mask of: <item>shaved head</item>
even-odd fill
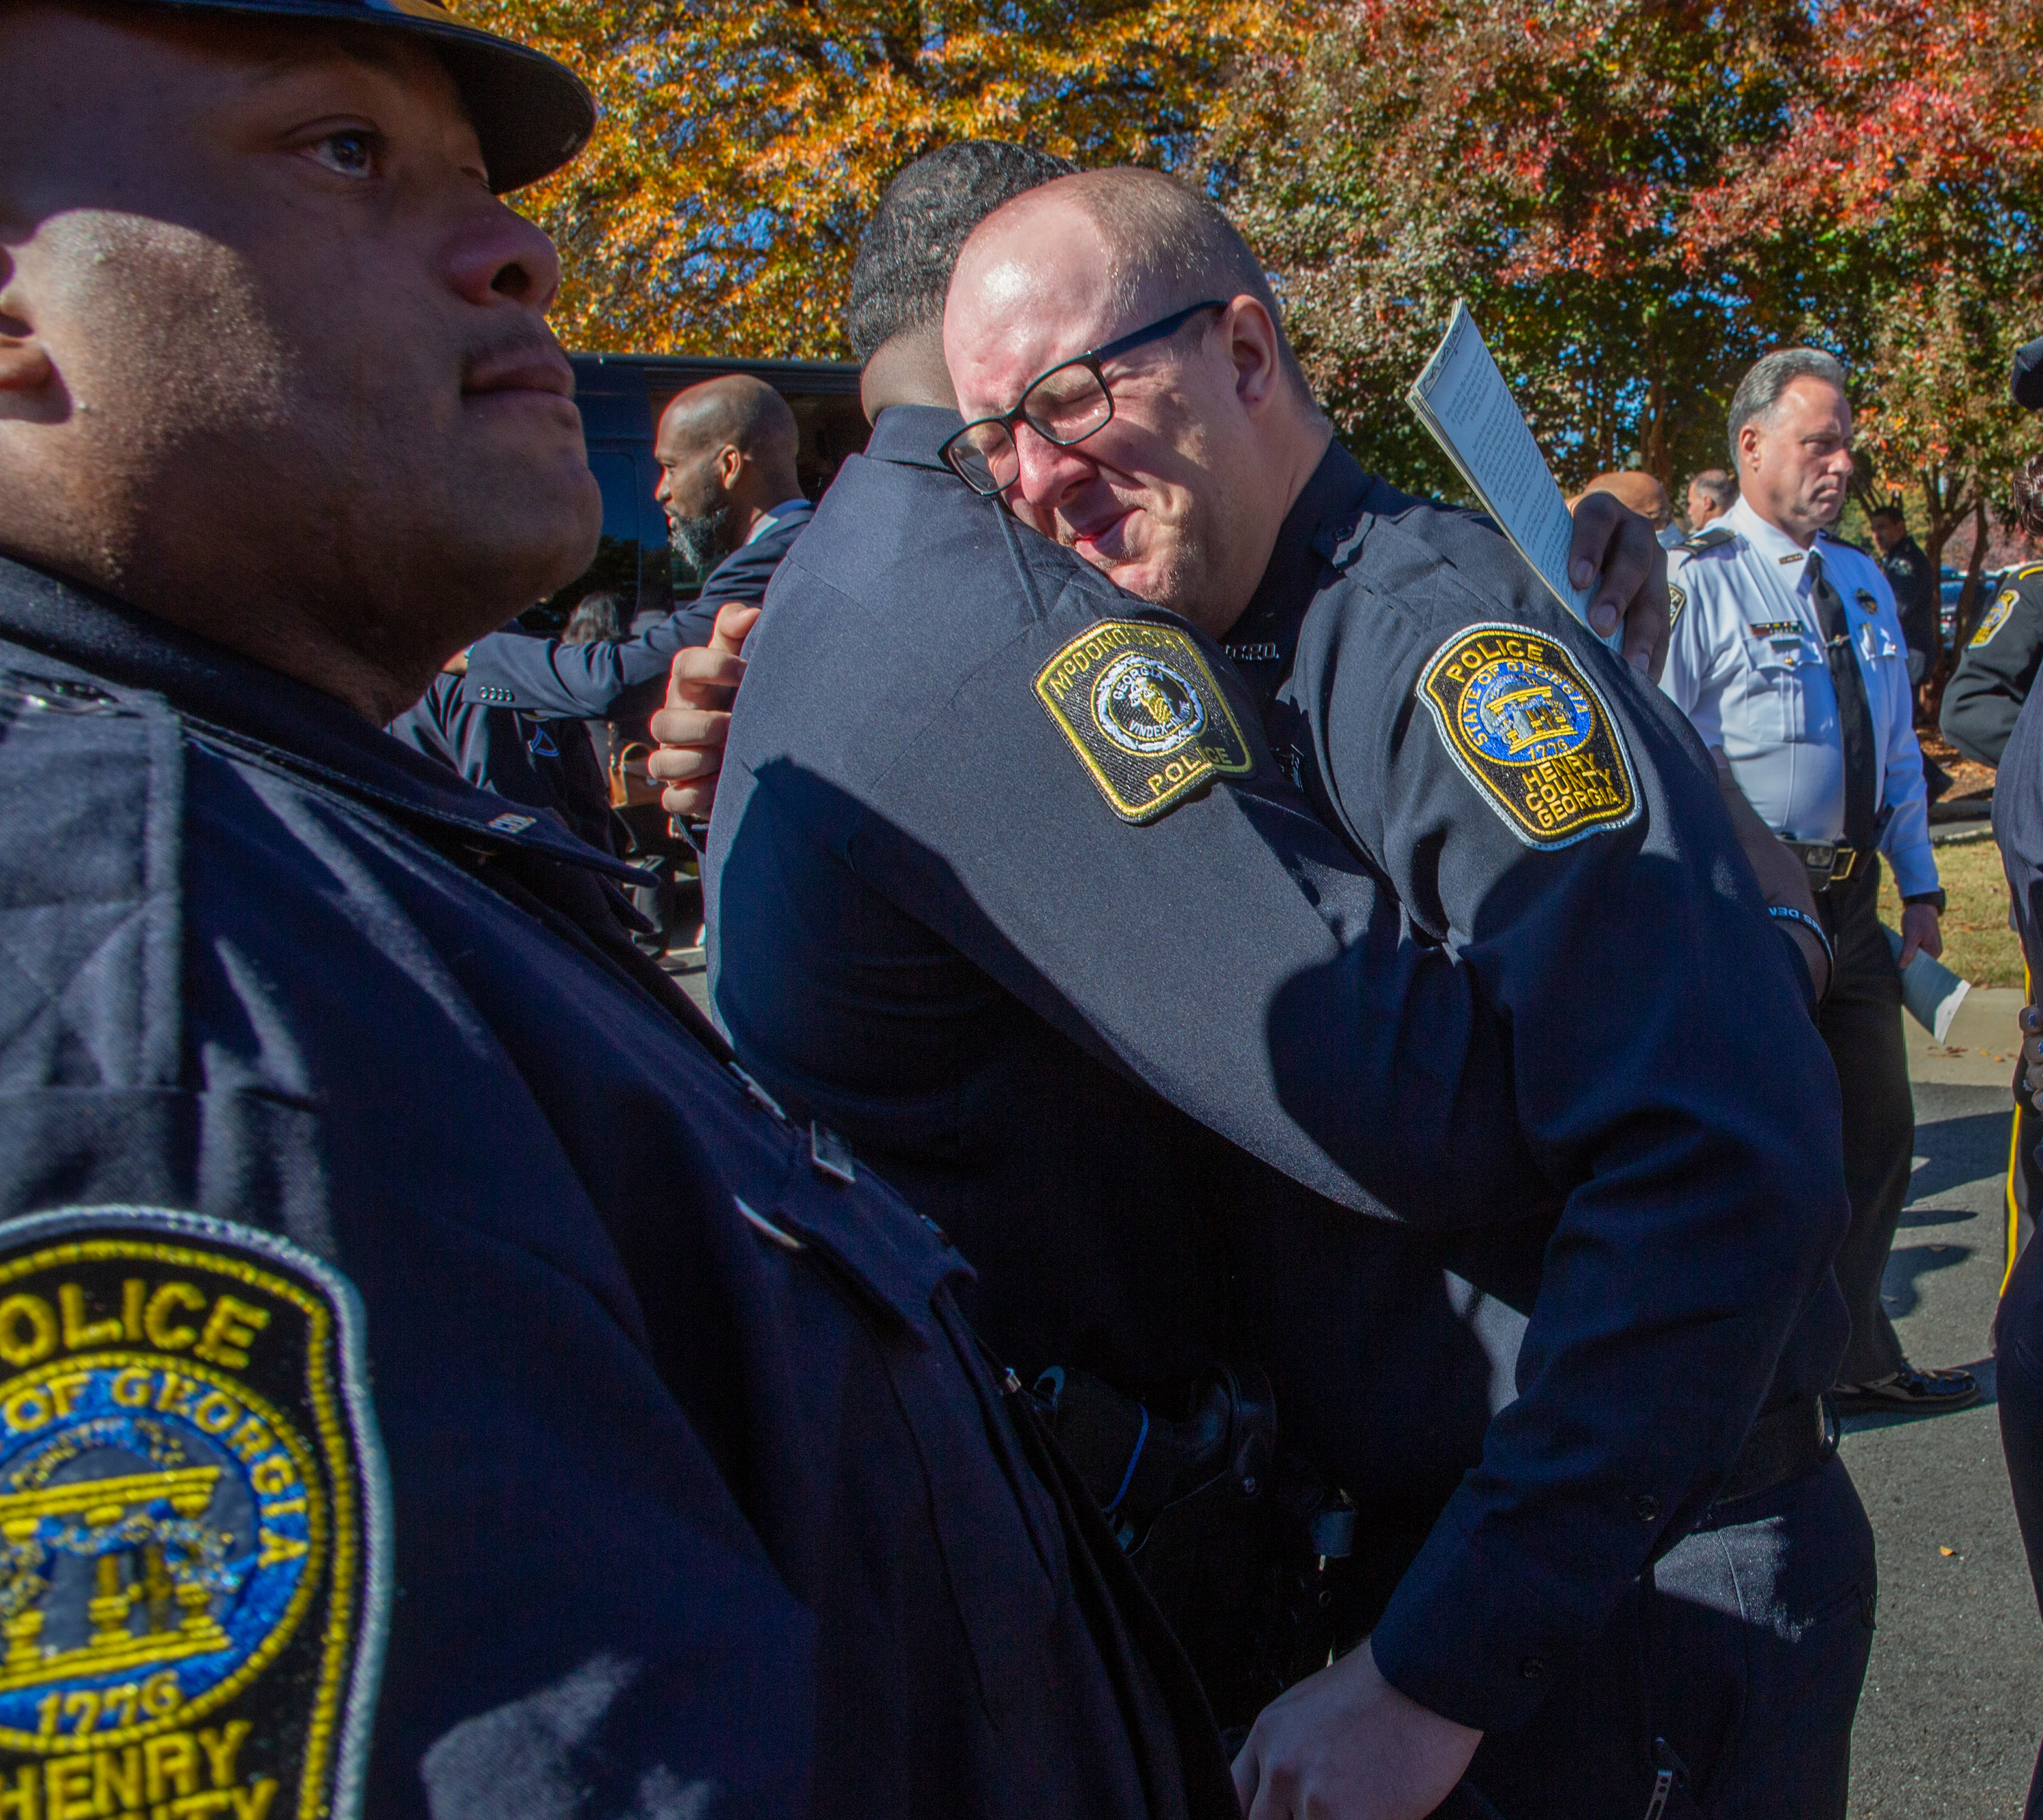
[[[1577,499],[1599,492],[1612,495],[1631,510],[1646,518],[1657,531],[1665,530],[1675,522],[1671,501],[1662,484],[1654,476],[1642,470],[1616,470],[1596,475]]]
[[[677,394],[663,411],[659,432],[699,450],[726,443],[754,459],[774,466],[792,484],[798,455],[799,433],[793,413],[779,391],[749,374],[731,374],[697,384]]]
[[[654,450],[662,474],[654,494],[668,516],[672,545],[700,578],[722,558],[745,542],[761,519],[801,494],[798,466],[799,431],[791,407],[773,387],[749,374],[730,374],[697,384],[675,395],[661,414]]]
[[[1212,205],[1156,171],[1121,169],[1081,173],[1033,189],[988,217],[965,244],[947,301],[943,344],[960,409],[968,421],[1005,417],[1053,371],[1134,336],[1136,344],[1098,361],[1112,409],[1078,442],[1051,442],[1025,417],[1011,439],[1019,474],[1004,494],[1020,517],[1067,544],[1129,591],[1175,610],[1218,637],[1240,615],[1264,570],[1285,514],[1317,467],[1332,436],[1286,343],[1268,278],[1240,235]],[[1186,318],[1167,336],[1144,339],[1143,331],[1185,311]]]

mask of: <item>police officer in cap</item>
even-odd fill
[[[570,158],[593,123],[589,96],[566,69],[412,0],[169,5],[14,0],[0,10],[0,1501],[9,1549],[7,1672],[0,1678],[0,1812],[378,1815],[897,1814],[1222,1820],[1235,1810],[1216,1736],[1188,1670],[1013,1383],[963,1325],[960,1254],[826,1131],[793,1126],[609,916],[603,889],[617,863],[384,733],[456,650],[584,569],[601,521],[565,359],[544,324],[559,271],[547,240],[496,197]]]
[[[1691,718],[1707,744],[1724,753],[1743,794],[1807,866],[1836,950],[1837,972],[1818,1020],[1843,1087],[1845,1162],[1853,1218],[1836,1265],[1853,1323],[1836,1398],[1846,1410],[1962,1408],[1980,1395],[1969,1373],[1915,1369],[1906,1358],[1880,1297],[1881,1279],[1910,1180],[1915,1123],[1902,1035],[1900,966],[1942,950],[1938,923],[1945,903],[1929,839],[1923,761],[1915,735],[1906,641],[1885,575],[1871,559],[1830,536],[1852,470],[1850,413],[1840,364],[1820,351],[1789,348],[1765,356],[1745,376],[1732,400],[1728,435],[1740,482],[1740,497],[1723,519],[1680,547],[1670,566],[1670,589],[1688,602],[1677,619],[1662,687]],[[1881,858],[1892,866],[1903,907],[1897,957],[1877,919]]]

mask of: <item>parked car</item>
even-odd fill
[[[858,397],[859,370],[854,363],[584,353],[571,355],[592,468],[601,486],[604,510],[601,543],[591,568],[544,603],[521,616],[519,624],[535,633],[558,633],[574,606],[588,593],[608,589],[623,596],[626,628],[663,615],[696,593],[701,581],[670,551],[665,519],[653,494],[660,474],[652,452],[655,426],[668,401],[688,386],[728,373],[743,372],[763,379],[788,398],[801,435],[797,467],[805,493],[818,498],[845,459],[864,448],[868,430]]]
[[[1945,646],[1949,649],[1953,637],[1957,609],[1963,591],[1966,572],[1945,566],[1940,571],[1939,631]],[[1975,618],[1984,605],[1990,601],[2000,586],[2003,570],[1982,570],[1974,605]]]

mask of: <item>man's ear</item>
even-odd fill
[[[727,495],[734,490],[747,459],[745,454],[734,445],[726,443],[719,450],[715,459],[720,490]]]
[[[1252,415],[1259,413],[1276,395],[1282,386],[1278,332],[1267,309],[1254,297],[1243,294],[1231,301],[1220,321],[1221,330],[1227,336],[1228,351],[1235,371],[1235,388],[1238,399]]]

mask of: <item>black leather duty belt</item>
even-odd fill
[[[1826,1398],[1801,1398],[1762,1417],[1754,1424],[1715,1502],[1719,1505],[1747,1498],[1792,1480],[1825,1462],[1836,1450],[1838,1433],[1835,1415]]]
[[[1856,848],[1841,843],[1798,841],[1784,839],[1783,844],[1800,858],[1809,874],[1812,887],[1819,889],[1849,880],[1874,850]]]

